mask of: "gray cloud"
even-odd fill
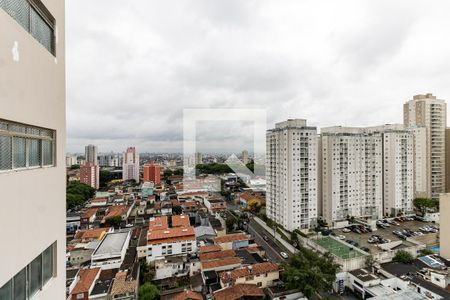
[[[197,0],[161,1],[78,0],[67,2],[67,102],[68,152],[81,151],[86,143],[98,144],[100,151],[121,151],[131,144],[143,152],[173,151],[182,152],[182,117],[184,108],[267,108],[268,126],[287,118],[307,118],[310,124],[318,126],[345,125],[371,125],[402,122],[402,104],[414,94],[432,92],[444,99],[450,97],[449,75],[450,59],[448,55],[450,46],[446,41],[450,31],[450,22],[446,14],[450,6],[447,1],[435,1],[432,6],[420,1],[320,1],[225,1]],[[209,122],[198,131],[199,149],[204,152],[212,151],[237,152],[252,145],[252,125],[247,122],[228,125]]]

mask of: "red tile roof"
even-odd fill
[[[148,233],[147,238],[149,244],[154,244],[163,243],[186,240],[195,240],[195,232],[193,227],[188,227],[184,228],[180,227],[178,228],[168,228],[164,230],[154,230]]]
[[[102,235],[104,232],[108,232],[111,229],[108,227],[106,228],[98,228],[94,229],[82,230],[79,231],[75,234],[74,239],[80,239],[84,240],[91,239],[99,239]]]
[[[183,291],[183,292],[175,294],[172,298],[172,300],[203,300],[202,294],[200,293],[189,290],[188,290]]]
[[[233,250],[225,250],[223,251],[214,252],[204,253],[200,253],[199,256],[200,261],[204,261],[218,259],[228,257],[235,257],[236,255],[235,251]]]
[[[79,271],[79,274],[80,278],[78,282],[72,291],[71,294],[77,294],[87,292],[89,291],[95,280],[100,271],[100,268],[94,268],[90,269],[83,269]]]
[[[98,209],[99,208],[90,208],[86,210],[83,214],[82,218],[90,218],[97,213]]]
[[[259,297],[264,298],[265,295],[262,289],[261,289],[255,285],[247,284],[239,284],[232,287],[227,288],[214,292],[214,300],[233,300],[240,299],[244,297]]]
[[[222,282],[229,282],[234,281],[239,278],[250,276],[256,276],[267,273],[279,271],[280,269],[279,265],[272,262],[262,262],[264,263],[259,263],[249,266],[233,270],[229,272],[224,272],[220,274],[220,279],[221,277]]]
[[[214,260],[202,262],[202,267],[205,271],[206,270],[212,269],[224,266],[239,264],[241,261],[241,259],[237,257],[229,257],[227,258],[226,258]]]
[[[217,243],[225,243],[234,241],[238,241],[249,240],[249,238],[246,234],[240,233],[236,233],[238,234],[230,234],[214,238],[214,242]]]
[[[167,216],[161,216],[154,218],[155,219],[149,221],[149,231],[156,230],[160,230],[169,228],[168,227],[168,220]]]
[[[117,205],[113,206],[110,206],[108,209],[108,214],[104,217],[103,222],[107,219],[113,217],[126,215],[128,211],[128,207],[125,205]]]
[[[205,253],[221,251],[223,249],[218,245],[206,245],[208,246],[203,246],[199,247],[199,253]]]
[[[190,226],[189,216],[187,215],[173,215],[172,218],[172,227],[186,227]]]

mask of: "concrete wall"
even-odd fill
[[[440,255],[446,259],[450,259],[450,194],[441,194],[439,199],[440,203],[439,208],[440,206]]]
[[[64,1],[56,0],[41,0],[54,17],[56,26],[56,56],[54,56],[37,41],[1,8],[0,13],[0,118],[21,123],[49,128],[56,130],[56,166],[31,170],[0,172],[0,187],[3,204],[0,213],[0,225],[3,243],[0,259],[0,287],[8,281],[18,272],[53,243],[57,240],[57,277],[52,279],[40,293],[39,299],[65,299],[65,142],[66,138],[65,125],[65,22]]]

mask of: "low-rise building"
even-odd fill
[[[195,233],[193,227],[177,227],[175,228],[168,228],[157,230],[154,229],[149,231],[147,235],[147,243],[148,247],[147,252],[147,260],[149,263],[159,258],[163,258],[167,256],[176,255],[189,254],[197,252],[197,245],[195,237]]]
[[[100,272],[100,268],[91,268],[89,269],[81,269],[78,274],[74,282],[76,282],[75,286],[74,286],[73,290],[69,291],[69,300],[88,300],[89,296],[92,291],[94,287],[95,281],[99,278]]]
[[[263,290],[255,285],[249,284],[239,284],[234,286],[225,288],[217,291],[213,294],[215,300],[228,300],[249,299],[264,299],[265,297]]]
[[[280,268],[277,264],[270,262],[264,262],[251,265],[241,268],[233,270],[228,272],[224,272],[220,274],[220,280],[222,287],[227,287],[232,286],[238,284],[253,284],[263,288],[274,286],[279,279],[280,272]]]
[[[243,233],[237,233],[235,234],[229,234],[221,236],[214,238],[214,243],[220,246],[223,250],[234,249],[232,250],[248,247],[249,245],[249,239],[250,239],[248,235]]]
[[[216,213],[225,211],[227,207],[225,200],[220,198],[208,198],[208,197],[204,199],[204,204],[210,213]]]
[[[91,260],[91,266],[96,267],[100,267],[103,269],[111,269],[120,267],[124,259],[130,241],[131,233],[129,230],[124,232],[118,232],[108,233],[94,252],[93,252]]]
[[[169,256],[165,258],[159,258],[154,261],[155,267],[155,275],[154,280],[161,280],[167,278],[171,278],[176,277],[185,276],[189,274],[189,264],[187,263],[187,259],[185,255],[179,256]]]

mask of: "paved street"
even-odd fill
[[[255,237],[256,242],[262,246],[265,249],[267,257],[273,262],[280,263],[286,261],[278,254],[283,251],[273,240],[273,237],[263,228],[255,221],[252,219],[249,224],[248,229],[249,233]],[[269,238],[266,242],[263,237],[265,234]]]

